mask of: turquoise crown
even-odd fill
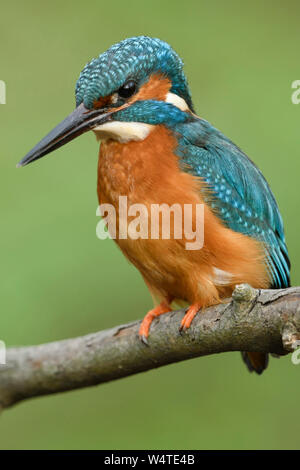
[[[172,84],[171,91],[184,99],[190,108],[193,108],[189,89],[187,81],[183,71],[183,62],[173,49],[165,42],[159,39],[143,36],[126,39],[112,46],[105,52],[98,57],[93,59],[86,65],[81,73],[76,85],[76,105],[83,103],[88,109],[92,108],[95,101],[102,97],[108,96],[116,91],[128,80],[135,80],[139,88],[153,73],[160,73],[169,78]]]

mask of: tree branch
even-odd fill
[[[267,352],[283,355],[294,350],[300,337],[300,287],[278,290],[256,290],[245,284],[236,287],[232,298],[221,304],[207,309],[200,315],[196,316],[190,329],[183,334],[179,334],[179,326],[185,310],[182,310],[163,315],[152,323],[148,348],[138,338],[139,321],[80,337],[36,346],[8,348],[5,365],[0,365],[0,407],[5,408],[27,398],[70,390],[98,384],[117,379],[172,363],[195,357],[229,351],[252,351]]]

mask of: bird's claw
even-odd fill
[[[143,335],[139,335],[139,338],[142,343],[147,346],[149,346],[149,344],[148,339],[146,335],[142,334]]]
[[[189,329],[194,318],[198,311],[200,310],[201,306],[201,305],[196,303],[192,305],[186,310],[186,311],[181,323],[179,330],[180,335],[181,334]]]

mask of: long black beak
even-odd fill
[[[90,130],[99,125],[109,121],[111,118],[112,112],[106,112],[100,109],[90,110],[86,109],[83,104],[80,104],[73,112],[56,127],[33,148],[18,164],[17,167],[24,166],[50,153],[74,139],[78,136]]]

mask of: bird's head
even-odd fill
[[[185,118],[186,112],[193,111],[193,107],[190,94],[181,59],[167,43],[158,39],[143,36],[126,39],[113,46],[97,58],[90,61],[84,68],[80,75],[76,85],[76,109],[28,153],[20,162],[18,166],[23,166],[53,151],[87,131],[93,130],[99,139],[105,139],[109,138],[125,142],[144,139],[155,125],[181,122]]]

